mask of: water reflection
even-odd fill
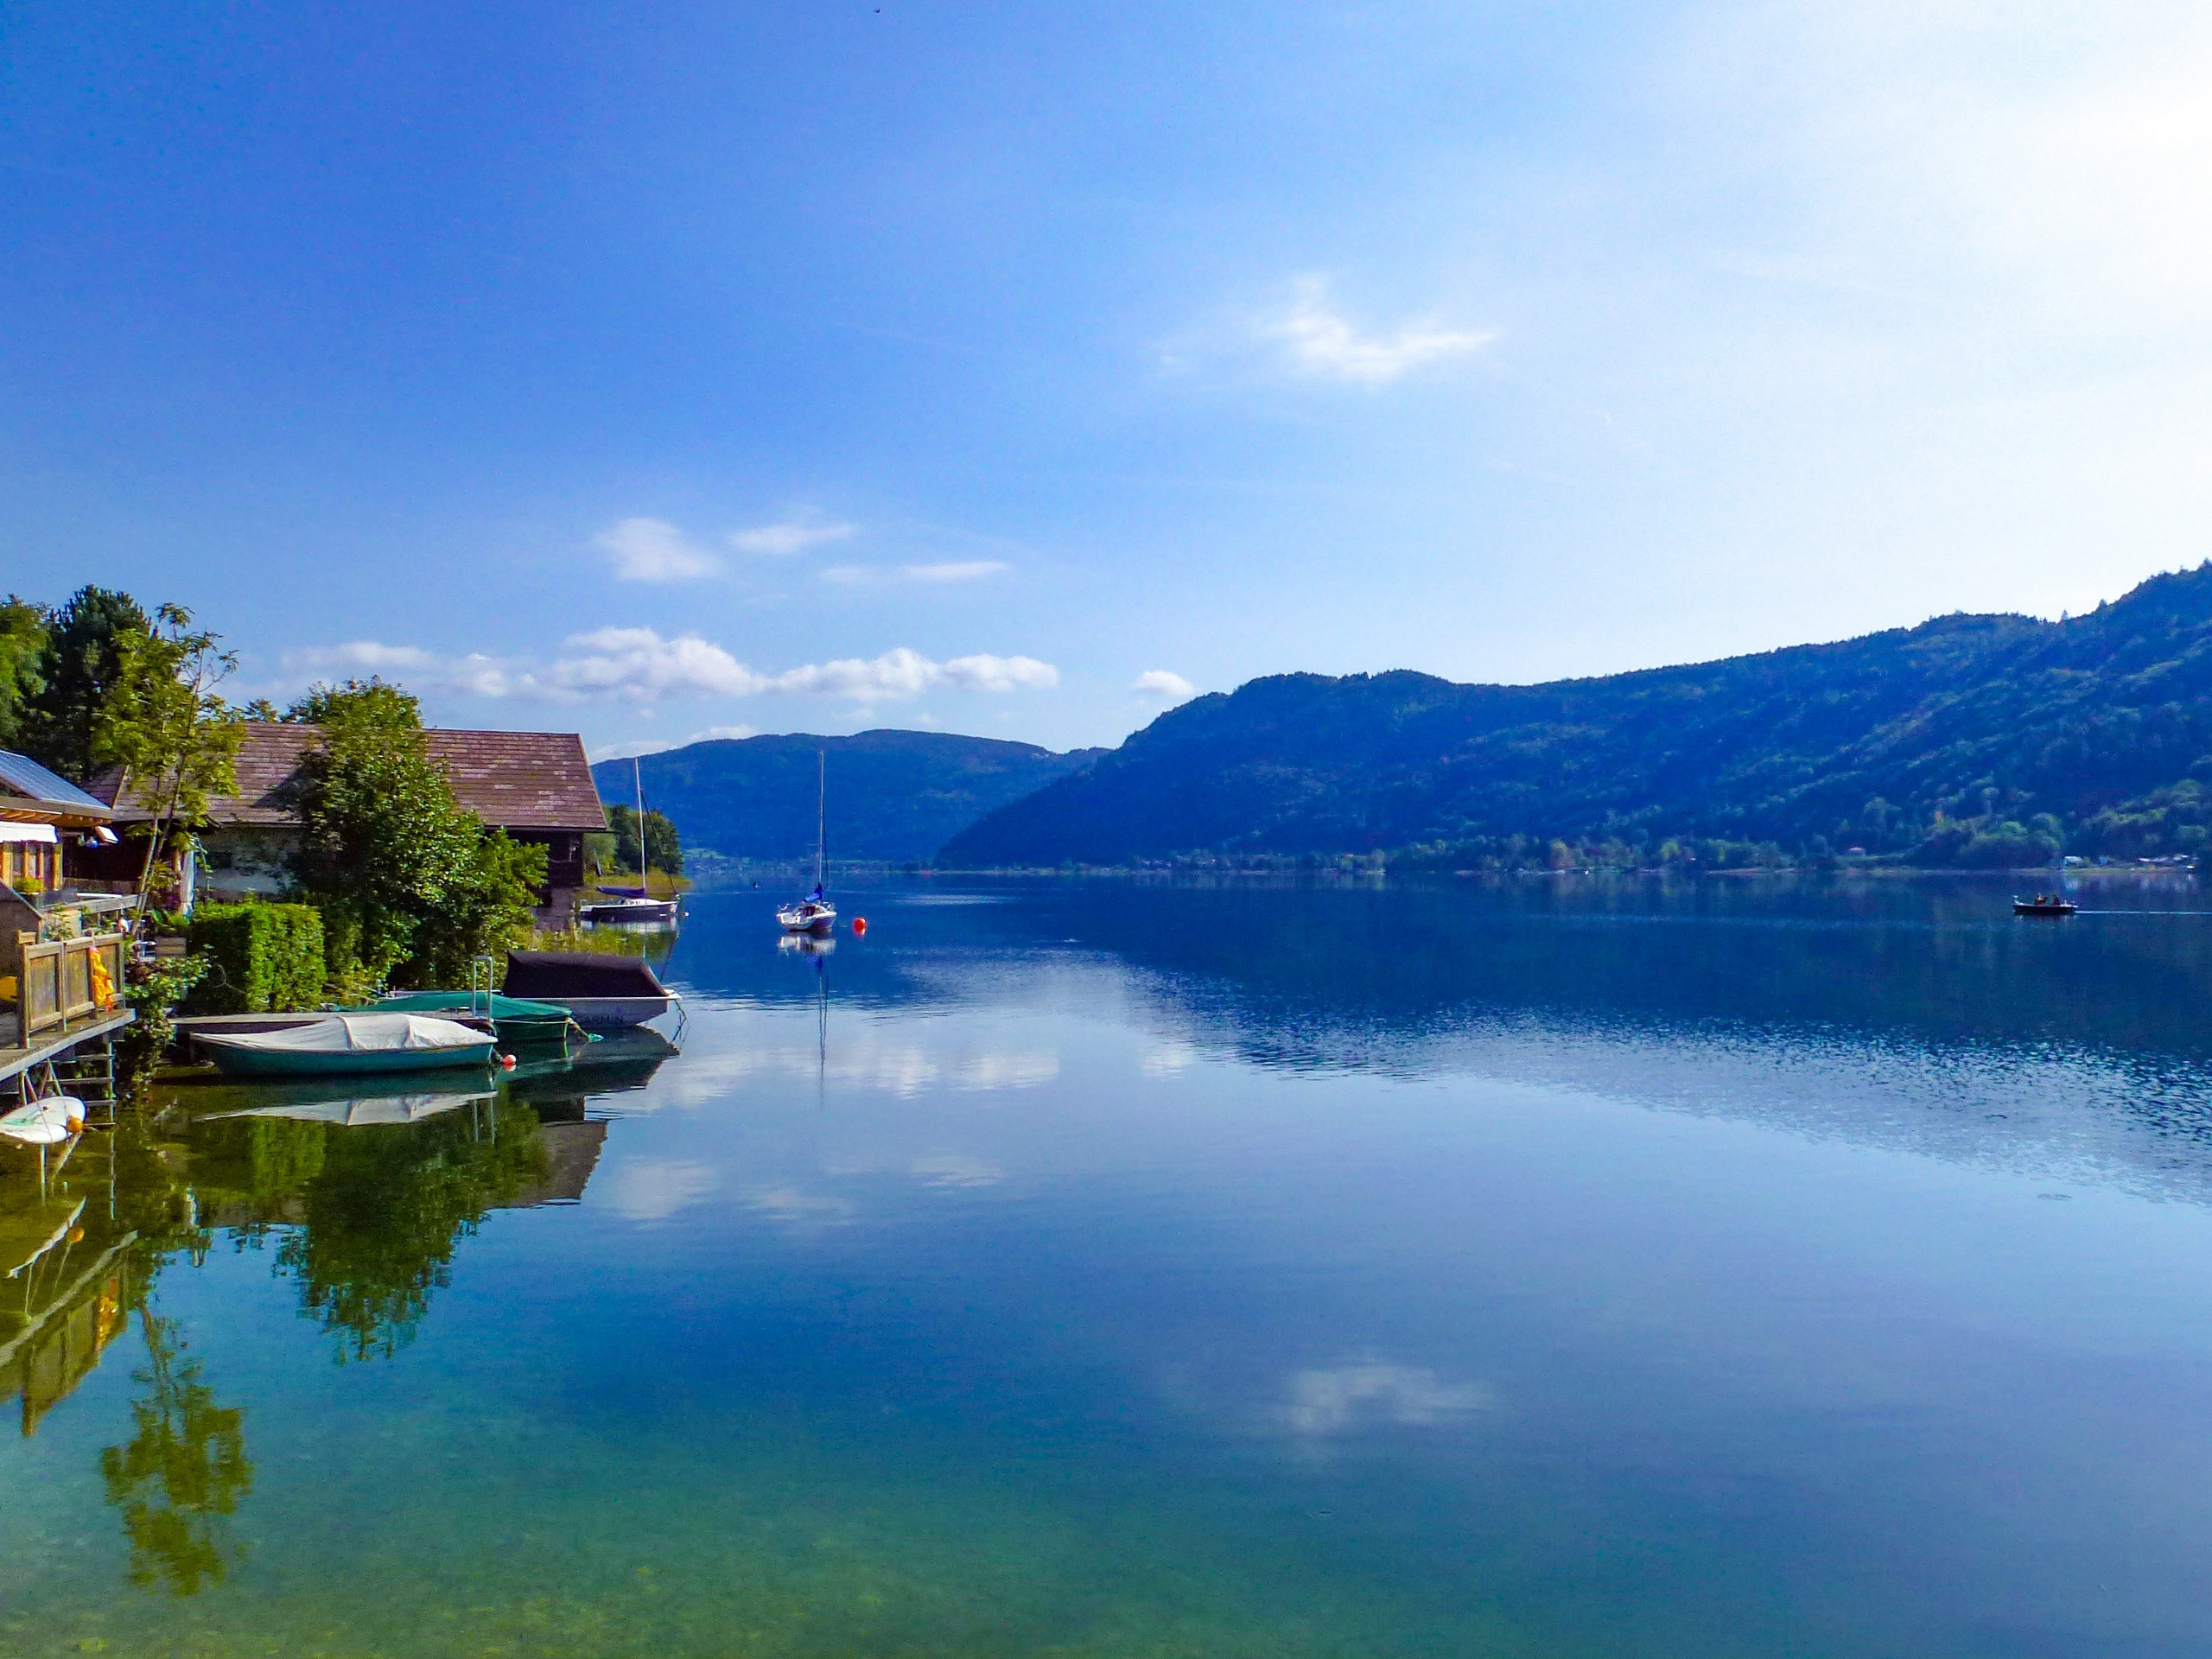
[[[252,1487],[254,1465],[245,1453],[242,1408],[220,1406],[177,1320],[162,1318],[143,1305],[138,1316],[148,1363],[132,1376],[143,1392],[130,1405],[135,1433],[126,1445],[104,1449],[99,1461],[108,1502],[119,1509],[130,1544],[129,1576],[132,1583],[187,1597],[222,1579],[245,1557],[245,1547],[228,1535],[224,1522]]]

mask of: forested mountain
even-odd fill
[[[731,857],[767,861],[810,858],[816,845],[817,753],[826,753],[830,854],[836,859],[900,862],[929,857],[945,840],[995,808],[1028,793],[1096,758],[1098,750],[1060,754],[1027,744],[921,731],[874,730],[844,737],[783,734],[705,741],[643,757],[639,763],[648,807],[671,818],[686,848],[706,848]],[[630,760],[601,761],[593,771],[603,800],[626,804],[633,790]]]
[[[2137,854],[2198,849],[2212,810],[2212,565],[2153,579],[2093,613],[2057,623],[2016,615],[1950,615],[1910,628],[1700,664],[1529,686],[1461,684],[1417,673],[1274,676],[1174,709],[1091,766],[1004,807],[950,840],[941,861],[963,867],[1131,862],[1195,852],[1315,856],[1383,850],[1450,865],[1554,861],[1720,861],[1863,849],[1925,864],[2005,865],[2038,862],[2060,850]]]

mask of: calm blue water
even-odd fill
[[[778,949],[768,892],[699,896],[665,971],[690,1004],[678,1046],[626,1043],[411,1122],[363,1126],[234,1115],[297,1096],[194,1084],[170,1090],[165,1116],[86,1139],[44,1202],[22,1157],[0,1169],[0,1266],[36,1259],[0,1285],[4,1361],[29,1432],[0,1441],[0,1651],[167,1655],[2202,1655],[2212,1637],[2212,913],[2193,886],[2113,887],[2068,924],[2016,923],[1991,885],[1582,881],[1403,888],[906,883],[840,895],[871,927],[822,957]]]

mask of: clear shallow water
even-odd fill
[[[0,1651],[154,1654],[2199,1654],[2212,1645],[2204,1541],[2212,1535],[2212,919],[2192,887],[2124,889],[2129,914],[2016,924],[1988,885],[1617,887],[1588,882],[1403,890],[916,884],[844,896],[872,928],[820,960],[777,950],[765,892],[700,898],[668,968],[693,1008],[680,1055],[635,1043],[414,1123],[358,1128],[231,1116],[269,1093],[184,1087],[163,1121],[86,1141],[46,1207],[17,1158],[0,1179],[0,1254],[79,1234],[0,1287],[0,1306],[58,1312],[9,1363],[35,1432],[0,1443]]]

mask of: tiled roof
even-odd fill
[[[578,735],[574,734],[432,729],[425,732],[429,753],[444,772],[458,800],[487,823],[500,828],[544,830],[601,830],[607,820]],[[320,728],[298,723],[248,722],[234,768],[239,787],[236,794],[211,800],[208,817],[213,824],[276,826],[291,823],[290,814],[278,804],[279,791],[297,773],[303,757],[320,735]],[[142,801],[126,791],[116,815],[125,822],[153,816]],[[110,772],[92,780],[92,793],[114,803],[121,779]]]
[[[29,758],[12,752],[0,751],[0,815],[16,814],[105,823],[111,816],[106,803],[92,796]]]

